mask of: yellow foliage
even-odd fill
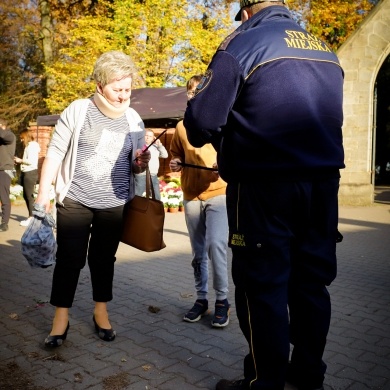
[[[231,12],[231,1],[217,0],[210,2],[203,0],[119,0],[107,2],[100,0],[98,9],[91,15],[80,13],[65,25],[57,24],[57,42],[61,48],[57,61],[46,68],[47,75],[53,75],[56,82],[51,95],[45,102],[52,113],[61,111],[74,99],[88,96],[93,93],[94,85],[91,81],[92,68],[97,56],[108,50],[122,50],[132,57],[138,70],[136,86],[160,87],[185,85],[186,80],[195,74],[204,73],[216,49],[223,39],[234,29]],[[288,5],[297,20],[315,35],[324,40],[335,50],[343,43],[373,6],[369,0],[289,0]]]
[[[61,49],[57,61],[50,66],[45,67],[47,74],[54,76],[55,84],[52,89],[51,96],[45,100],[48,108],[51,112],[56,113],[60,112],[71,102],[75,99],[89,97],[94,91],[95,85],[92,79],[93,66],[96,58],[105,51],[117,49],[111,43],[108,32],[113,21],[107,18],[100,19],[92,16],[87,16],[77,20],[73,29],[69,31],[69,35],[68,44]]]
[[[374,6],[373,2],[366,0],[290,0],[288,4],[293,11],[297,11],[301,13],[304,22],[308,31],[325,41],[333,50],[337,50],[341,45],[351,34],[355,30],[357,26]]]
[[[90,79],[94,62],[99,55],[108,50],[121,50],[132,57],[145,86],[158,87],[184,85],[187,79],[196,73],[204,72],[214,52],[222,40],[232,29],[232,20],[229,14],[230,5],[223,1],[217,1],[211,7],[195,0],[117,0],[104,12],[94,15],[80,16],[73,21],[73,26],[67,31],[67,40],[60,51],[58,59],[50,66],[46,68],[47,73],[54,76],[56,82],[51,95],[46,101],[48,107],[51,112],[61,112],[73,99],[87,97],[93,92],[94,86]]]

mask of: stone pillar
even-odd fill
[[[374,89],[376,78],[380,68],[390,51],[390,0],[381,0],[362,23],[340,48],[337,53],[345,73],[344,90],[344,121],[343,132],[346,169],[341,172],[341,180],[339,200],[340,204],[359,205],[368,205],[372,203],[374,198],[373,165],[373,142],[375,129],[373,129]]]

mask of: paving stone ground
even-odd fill
[[[43,341],[50,330],[53,308],[48,304],[53,269],[31,269],[20,251],[20,239],[25,229],[18,224],[27,214],[25,205],[13,206],[9,231],[0,234],[0,390],[85,390],[188,390],[213,389],[220,378],[236,379],[241,377],[243,358],[247,352],[247,346],[239,328],[234,306],[234,286],[230,280],[231,323],[225,329],[215,329],[210,326],[211,315],[205,316],[198,323],[190,324],[182,321],[182,317],[195,301],[191,264],[191,251],[183,213],[166,213],[165,240],[168,247],[159,252],[145,253],[121,244],[118,250],[114,284],[114,299],[109,305],[110,319],[118,334],[114,342],[106,343],[97,338],[92,321],[93,305],[88,267],[82,271],[74,305],[71,311],[69,336],[63,346],[55,350],[44,349]],[[324,390],[390,390],[390,189],[384,188],[377,195],[378,202],[369,207],[341,207],[339,229],[344,235],[344,241],[337,246],[339,263],[338,277],[329,289],[332,297],[333,315],[325,356],[328,368]],[[211,303],[216,299],[212,292],[209,298]]]

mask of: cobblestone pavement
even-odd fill
[[[183,213],[166,214],[165,233],[166,248],[159,252],[147,254],[122,244],[118,250],[114,287],[114,299],[109,305],[110,319],[118,335],[114,342],[106,343],[97,338],[92,321],[93,306],[88,268],[82,271],[74,305],[71,310],[70,327],[67,339],[63,346],[55,350],[44,349],[43,341],[50,330],[53,309],[48,303],[53,269],[31,269],[20,251],[20,239],[24,229],[18,223],[26,217],[25,205],[13,206],[9,231],[0,234],[0,389],[22,390],[83,389],[100,390],[180,390],[213,389],[220,378],[236,379],[242,376],[242,360],[248,349],[239,328],[234,305],[234,285],[230,286],[231,320],[229,326],[221,330],[210,327],[211,315],[205,316],[197,323],[190,324],[182,321],[182,315],[192,306],[194,299],[192,270],[190,264],[190,246]],[[325,357],[328,367],[325,390],[345,390],[390,389],[390,204],[384,200],[369,207],[341,207],[339,230],[344,234],[344,241],[338,245],[339,269],[337,278],[330,288],[333,307],[333,317]],[[215,298],[212,293],[209,299],[212,304]]]

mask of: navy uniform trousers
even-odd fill
[[[338,197],[339,175],[313,181],[278,181],[229,183],[227,189],[227,204],[229,223],[229,245],[233,252],[232,273],[235,289],[236,310],[241,329],[249,345],[249,352],[244,361],[244,371],[245,379],[251,389],[283,390],[287,371],[295,378],[302,388],[317,388],[323,383],[326,366],[322,359],[330,323],[331,311],[330,297],[326,287],[335,279],[337,270],[336,255],[336,242],[338,219]],[[290,344],[293,345],[290,364]]]

